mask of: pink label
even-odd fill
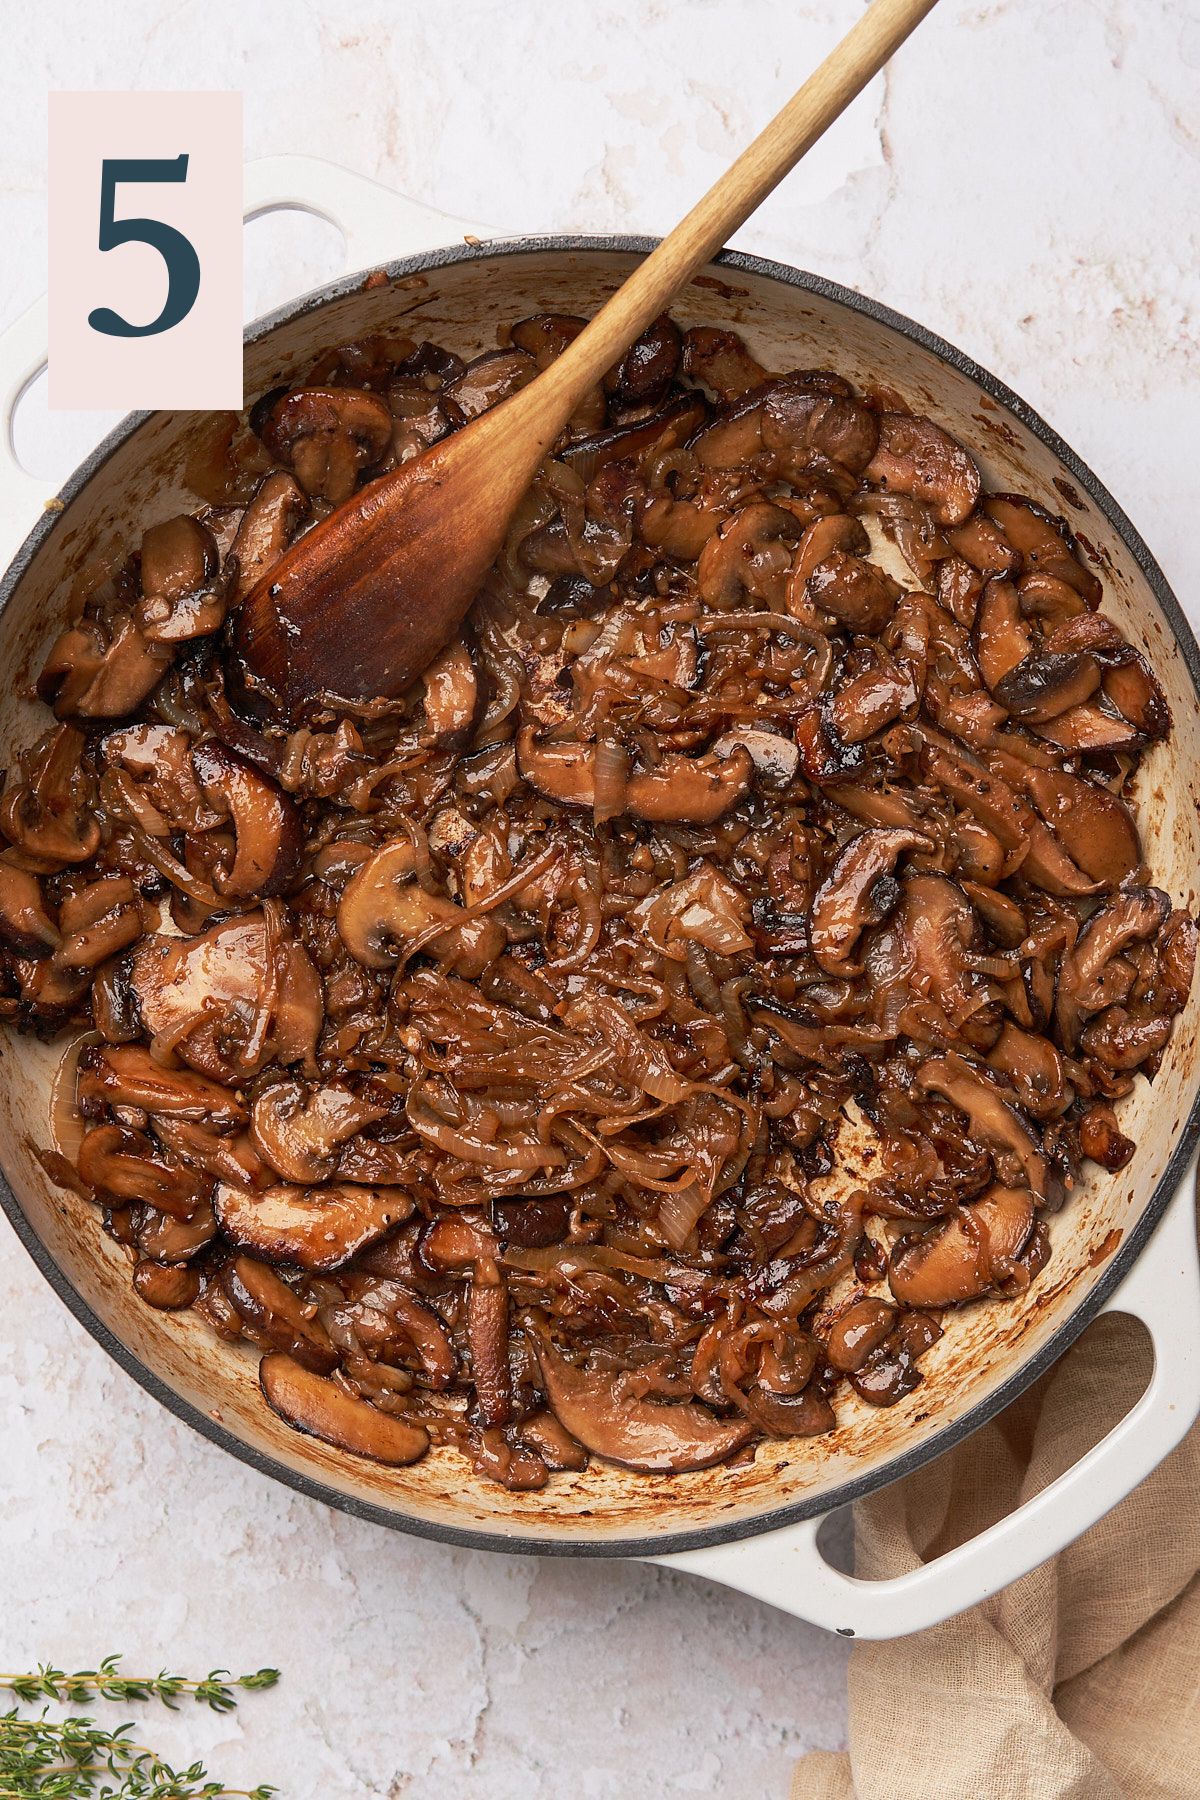
[[[49,406],[62,409],[239,409],[242,404],[242,96],[234,92],[49,94]]]

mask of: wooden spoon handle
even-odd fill
[[[628,278],[552,368],[556,387],[571,411],[583,392],[598,379],[666,306],[695,271],[704,265],[725,243],[875,75],[933,7],[937,0],[875,0],[804,85],[665,239]]]

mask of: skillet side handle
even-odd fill
[[[346,271],[367,270],[378,264],[462,243],[466,239],[489,240],[497,235],[488,227],[444,214],[339,165],[315,157],[286,155],[260,159],[247,164],[244,171],[244,215],[247,221],[276,210],[302,210],[326,219],[340,230],[346,243]]]
[[[892,1580],[859,1580],[830,1567],[816,1546],[821,1518],[716,1548],[649,1559],[722,1583],[839,1634],[874,1639],[896,1638],[937,1625],[990,1597],[1073,1542],[1130,1493],[1181,1441],[1200,1412],[1200,1286],[1194,1194],[1196,1163],[1193,1159],[1151,1241],[1103,1311],[1136,1315],[1147,1326],[1153,1342],[1154,1370],[1146,1393],[1102,1441],[1041,1493],[970,1541],[930,1563]]]
[[[17,460],[13,434],[14,413],[22,397],[45,367],[48,329],[46,296],[42,296],[0,335],[0,574],[42,512],[55,496],[54,486],[29,474]]]
[[[338,165],[308,156],[277,156],[251,162],[245,165],[243,211],[246,221],[276,210],[305,210],[332,222],[344,235],[347,272],[458,243],[467,237],[494,238],[489,228],[445,215]],[[46,506],[56,498],[54,486],[27,473],[17,459],[13,438],[13,418],[21,397],[46,366],[48,334],[47,303],[44,295],[0,335],[0,572],[6,567]]]

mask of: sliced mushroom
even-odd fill
[[[39,880],[35,875],[13,862],[9,852],[0,853],[0,941],[16,955],[27,958],[45,957],[57,950],[61,942],[61,934],[46,910]]]
[[[422,888],[415,880],[412,841],[406,837],[385,845],[365,862],[347,885],[337,907],[337,929],[350,954],[367,968],[388,969],[417,941],[428,942],[430,951],[466,977],[477,975],[504,950],[506,940],[503,928],[487,914],[473,921],[456,902]]]
[[[55,954],[56,962],[61,969],[92,969],[127,948],[139,938],[143,929],[142,915],[132,882],[124,875],[107,875],[64,899],[59,912],[59,930],[63,939]]]
[[[1026,791],[1070,858],[1094,882],[1114,888],[1140,867],[1142,850],[1135,818],[1126,803],[1107,789],[1061,770],[1030,769],[1025,780]]]
[[[886,916],[899,898],[899,887],[892,874],[903,851],[930,848],[929,840],[905,828],[868,829],[847,841],[818,890],[812,904],[809,935],[813,957],[828,973],[842,975],[857,973],[862,966],[851,961],[853,951],[863,930]]]
[[[328,1082],[310,1090],[298,1081],[284,1080],[265,1088],[253,1104],[251,1130],[255,1146],[272,1169],[287,1182],[305,1184],[323,1181],[335,1172],[340,1147],[355,1134],[384,1117],[387,1110],[358,1095],[342,1082]]]
[[[74,726],[63,725],[50,732],[19,759],[20,779],[10,783],[0,803],[0,830],[17,849],[47,871],[90,859],[101,845],[101,823],[88,803],[91,796],[80,774],[85,739]]]
[[[1140,732],[1124,716],[1096,701],[1088,701],[1070,708],[1049,721],[1032,724],[1032,729],[1040,736],[1058,744],[1068,751],[1080,754],[1102,754],[1131,749],[1140,742]]]
[[[739,336],[731,331],[706,326],[692,326],[685,332],[683,342],[683,359],[686,372],[709,389],[723,402],[739,398],[764,380],[766,371],[752,356]]]
[[[1171,713],[1161,684],[1142,656],[1120,640],[1118,649],[1106,662],[1102,678],[1103,691],[1107,699],[1117,710],[1145,738],[1152,741],[1167,736],[1171,728]]]
[[[1129,946],[1150,941],[1164,928],[1171,911],[1169,898],[1159,889],[1138,886],[1120,892],[1095,913],[1061,963],[1054,1014],[1061,1040],[1070,1053],[1076,1050],[1085,1019],[1126,998],[1133,980],[1133,970],[1121,955]]]
[[[741,508],[703,546],[695,575],[701,599],[714,611],[725,612],[756,599],[770,608],[782,608],[797,530],[795,516],[777,505],[760,501]]]
[[[849,745],[864,743],[918,703],[918,694],[910,672],[902,666],[884,664],[865,671],[854,678],[832,696],[829,705],[829,719],[842,743]]]
[[[667,314],[662,314],[649,325],[605,378],[605,386],[621,405],[631,407],[659,404],[672,384],[681,361],[683,344],[679,329]]]
[[[132,953],[130,980],[145,1029],[168,1040],[178,1056],[215,1080],[234,1086],[250,1078],[273,1050],[271,1033],[262,1029],[264,1017],[273,1015],[269,996],[279,985],[262,914],[250,914],[221,923],[196,936],[178,937],[153,934],[143,939]]]
[[[988,1053],[987,1063],[1009,1083],[1024,1111],[1037,1120],[1061,1116],[1074,1098],[1074,1090],[1067,1079],[1062,1058],[1049,1037],[1025,1031],[1008,1019],[1004,1024],[997,1042]]]
[[[700,758],[672,755],[664,756],[654,769],[631,775],[626,785],[626,810],[649,822],[712,824],[742,799],[750,788],[754,765],[749,753],[740,743],[727,755],[710,754]]]
[[[651,451],[665,451],[685,443],[705,418],[707,410],[698,395],[690,394],[668,402],[647,417],[618,425],[572,440],[558,452],[560,460],[579,473],[585,481],[590,481],[597,471],[612,461],[638,461]]]
[[[172,646],[151,640],[129,612],[117,616],[108,630],[88,619],[64,632],[52,647],[38,678],[38,696],[53,706],[57,718],[119,719],[132,713],[160,682],[173,660]]]
[[[178,1219],[189,1219],[207,1198],[209,1184],[162,1153],[146,1134],[115,1124],[93,1126],[83,1137],[75,1160],[81,1179],[96,1192],[119,1202],[142,1201]]]
[[[1101,670],[1095,658],[1085,653],[1063,654],[1035,650],[993,684],[996,701],[1013,716],[1031,724],[1043,724],[1089,699],[1101,685]]]
[[[193,1071],[169,1068],[156,1061],[142,1044],[130,1044],[86,1048],[80,1056],[77,1083],[77,1101],[85,1114],[96,1101],[111,1107],[131,1107],[173,1119],[205,1121],[220,1125],[243,1124],[248,1116],[242,1102],[227,1089]]]
[[[1117,1172],[1128,1164],[1135,1152],[1135,1142],[1122,1134],[1113,1108],[1104,1101],[1092,1102],[1081,1116],[1078,1126],[1079,1145],[1083,1155],[1099,1164],[1110,1172]]]
[[[135,1266],[132,1279],[134,1289],[142,1300],[156,1309],[172,1311],[186,1309],[192,1305],[200,1293],[201,1281],[198,1272],[181,1265],[166,1265],[143,1258]]]
[[[234,597],[240,602],[280,559],[309,512],[309,502],[301,487],[289,473],[275,469],[263,478],[242,515],[230,554],[237,562],[237,583]]]
[[[327,1375],[338,1363],[338,1354],[313,1305],[307,1303],[265,1263],[247,1256],[237,1256],[221,1271],[220,1283],[256,1343],[263,1349],[285,1352],[306,1368]]]
[[[267,1403],[294,1428],[352,1454],[392,1466],[407,1465],[419,1459],[430,1446],[425,1428],[380,1411],[352,1395],[334,1380],[306,1368],[289,1355],[274,1351],[261,1359],[260,1381]]]
[[[391,442],[393,418],[387,405],[373,393],[356,388],[309,388],[290,391],[277,400],[258,431],[271,454],[293,469],[306,493],[338,505],[351,497],[360,473],[380,461]]]
[[[775,731],[747,725],[739,725],[725,732],[712,746],[714,755],[725,758],[739,745],[749,753],[760,785],[773,791],[784,791],[795,778],[799,762],[799,750],[794,742]]]
[[[883,631],[892,618],[902,589],[884,570],[864,558],[835,550],[815,567],[807,582],[806,595],[814,606],[854,632],[874,637]]]
[[[581,1471],[588,1466],[587,1452],[569,1433],[552,1412],[541,1410],[521,1418],[514,1428],[514,1435],[522,1443],[537,1452],[551,1471]]]
[[[881,1298],[863,1297],[853,1301],[839,1312],[831,1326],[826,1346],[826,1357],[834,1368],[845,1373],[857,1372],[893,1329],[897,1316],[896,1307]]]
[[[139,1249],[145,1257],[164,1264],[177,1264],[187,1262],[199,1255],[216,1236],[217,1226],[211,1206],[206,1199],[188,1219],[177,1219],[146,1204],[135,1209],[135,1240]]]
[[[989,494],[982,503],[983,512],[1001,531],[1006,541],[1018,555],[1024,570],[1052,577],[1075,590],[1089,607],[1096,607],[1102,596],[1101,585],[1095,576],[1082,565],[1075,552],[1075,544],[1066,523],[1027,497],[1007,494]]]
[[[943,526],[961,525],[972,513],[981,490],[979,469],[965,449],[931,420],[892,411],[880,414],[878,443],[864,471],[866,480],[890,492],[908,495],[929,506],[937,523]]]
[[[508,1358],[508,1336],[509,1314],[507,1286],[503,1275],[491,1259],[475,1263],[467,1297],[466,1330],[479,1415],[485,1426],[502,1426],[511,1419],[513,1406],[512,1383]]]
[[[957,1051],[923,1062],[913,1082],[916,1092],[939,1094],[967,1116],[971,1138],[992,1151],[1001,1177],[1022,1179],[1043,1202],[1050,1196],[1050,1167],[1031,1126],[1017,1105],[1006,1098],[1003,1090],[979,1069],[968,1062]]]
[[[142,536],[140,558],[141,583],[143,595],[175,600],[201,587],[215,575],[219,561],[217,544],[209,528],[190,515],[180,515],[149,528]]]
[[[270,1170],[257,1153],[247,1133],[241,1132],[234,1136],[219,1134],[197,1123],[174,1116],[155,1114],[152,1121],[155,1134],[177,1157],[216,1179],[249,1188],[260,1188],[270,1184]]]
[[[700,1404],[665,1405],[625,1396],[618,1376],[584,1370],[565,1361],[541,1338],[536,1339],[536,1352],[549,1404],[563,1427],[591,1452],[613,1462],[648,1473],[674,1473],[704,1468],[723,1461],[750,1438],[754,1427],[745,1419],[721,1420]]]
[[[474,359],[458,377],[447,385],[443,392],[460,409],[464,419],[470,420],[516,393],[534,379],[538,372],[537,362],[520,347],[487,352]]]
[[[902,1241],[892,1253],[888,1280],[895,1298],[904,1306],[934,1309],[961,1304],[1012,1281],[1014,1265],[1030,1239],[1035,1217],[1032,1196],[1027,1189],[994,1186],[979,1200],[961,1207],[950,1221],[929,1234]]]
[[[413,1214],[414,1204],[406,1190],[341,1184],[312,1188],[281,1184],[256,1193],[227,1183],[218,1183],[213,1202],[219,1224],[233,1242],[265,1261],[293,1263],[311,1272],[333,1271]]]
[[[839,392],[829,392],[827,384],[802,372],[769,382],[763,391],[761,432],[763,448],[770,453],[781,473],[789,477],[809,475],[817,458],[823,458],[857,476],[868,469],[880,441],[880,419],[864,405],[850,397],[845,385],[838,382]]]
[[[216,871],[213,880],[218,892],[232,897],[271,896],[287,890],[297,873],[303,840],[295,804],[276,783],[219,742],[210,739],[194,747],[191,761],[208,802],[227,812],[233,823],[236,845],[234,858],[227,871]]]
[[[976,613],[973,634],[973,645],[980,670],[989,689],[995,691],[1003,679],[1025,662],[1033,650],[1033,636],[1021,613],[1017,589],[1011,581],[998,577],[988,581],[983,590]]]

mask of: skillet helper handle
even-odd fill
[[[343,233],[347,272],[463,242],[467,238],[494,238],[490,229],[443,214],[338,165],[309,156],[275,156],[248,163],[245,168],[243,211],[246,221],[276,210],[303,210],[327,219]],[[48,334],[47,303],[44,295],[0,335],[0,572],[46,509],[54,507],[55,489],[49,482],[31,475],[18,463],[13,440],[13,418],[20,399],[46,366]]]
[[[888,1581],[859,1580],[829,1566],[816,1545],[821,1518],[723,1546],[650,1559],[727,1585],[839,1634],[874,1639],[896,1638],[937,1625],[995,1594],[1075,1541],[1131,1492],[1181,1441],[1200,1412],[1200,1282],[1194,1193],[1197,1163],[1193,1158],[1161,1222],[1130,1273],[1101,1310],[1129,1314],[1144,1322],[1153,1342],[1154,1370],[1145,1393],[1104,1439],[1039,1494],[971,1540],[930,1563]]]

